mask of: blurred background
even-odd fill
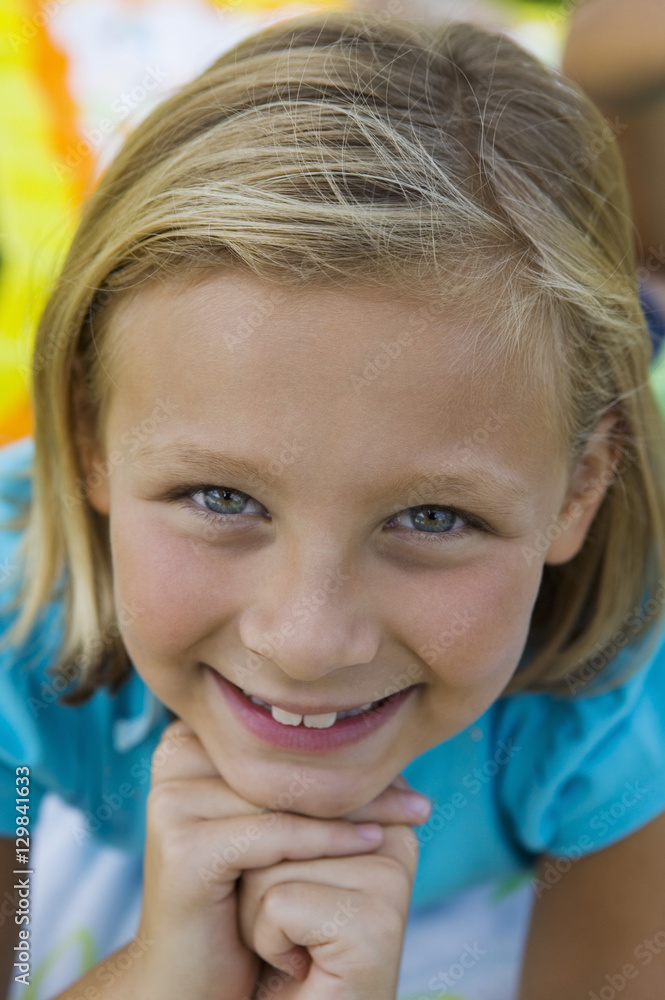
[[[426,19],[448,17],[478,21],[503,29],[545,62],[560,65],[569,18],[576,5],[574,0],[481,0],[326,0],[322,2],[284,3],[277,0],[0,0],[0,446],[31,433],[32,425],[29,385],[30,354],[36,322],[74,229],[83,199],[131,129],[159,102],[199,72],[240,39],[269,23],[317,10],[356,9],[383,11],[389,16],[406,16]]]

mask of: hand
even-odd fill
[[[180,719],[165,729],[153,760],[161,749],[159,768],[154,765],[147,809],[143,907],[137,938],[143,950],[131,970],[131,997],[147,1000],[247,1000],[254,990],[261,966],[260,958],[239,937],[236,884],[242,871],[269,868],[284,861],[366,854],[376,846],[361,837],[356,824],[346,819],[325,820],[261,809],[235,793],[221,777],[195,733]]]
[[[418,841],[408,822],[425,822],[426,814],[416,818],[405,809],[404,792],[410,787],[400,775],[371,803],[344,818],[359,822],[384,822],[383,839],[376,851],[369,855],[281,862],[268,868],[243,871],[239,887],[240,924],[243,941],[264,960],[256,991],[249,996],[261,1000],[279,995],[279,1000],[392,1000],[396,996],[404,936],[418,854]]]

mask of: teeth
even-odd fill
[[[271,705],[252,695],[246,695],[252,702],[270,711],[274,719],[284,725],[297,726],[304,722],[305,727],[322,729],[332,727],[336,721],[349,717],[356,716],[372,708],[375,702],[370,702],[353,709],[337,713],[333,712],[315,715],[303,715],[286,711]]]
[[[309,728],[317,728],[321,729],[328,728],[334,725],[338,717],[338,713],[334,712],[316,715],[305,715],[303,719],[305,726]]]
[[[298,726],[303,720],[306,727],[311,728],[328,728],[334,725],[337,718],[337,712],[314,715],[302,715],[293,713],[271,706],[272,717],[277,721],[285,725]]]
[[[303,715],[291,713],[273,706],[272,705],[271,710],[273,719],[285,725],[298,726],[302,721]]]

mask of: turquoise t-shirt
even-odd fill
[[[433,810],[428,823],[416,828],[421,847],[411,906],[429,905],[486,880],[529,872],[540,853],[573,860],[618,841],[665,811],[665,634],[641,670],[623,685],[602,695],[559,698],[546,694],[517,694],[498,701],[468,728],[412,761],[403,772],[410,784],[433,799]],[[130,852],[143,853],[150,757],[170,716],[135,671],[114,697],[102,688],[81,707],[58,706],[56,684],[45,668],[55,664],[62,635],[62,604],[57,602],[45,609],[24,647],[0,650],[0,836],[14,837],[16,767],[29,766],[31,782],[30,815],[34,821],[42,795],[51,790],[82,811],[82,822],[70,829],[79,844],[91,837]],[[0,632],[10,624],[6,606],[17,581],[15,552],[20,533],[9,531],[3,522],[16,511],[11,499],[30,494],[29,472],[33,453],[33,439],[26,438],[0,449]],[[618,667],[636,654],[635,647],[624,646],[616,659]]]

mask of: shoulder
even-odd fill
[[[510,739],[523,749],[497,777],[497,803],[518,842],[530,852],[571,858],[601,849],[639,829],[665,810],[665,631],[662,625],[648,644],[635,643],[625,646],[615,658],[612,673],[620,675],[634,660],[641,665],[626,681],[597,695],[572,690],[570,697],[520,693],[498,701],[493,708],[497,738]]]

